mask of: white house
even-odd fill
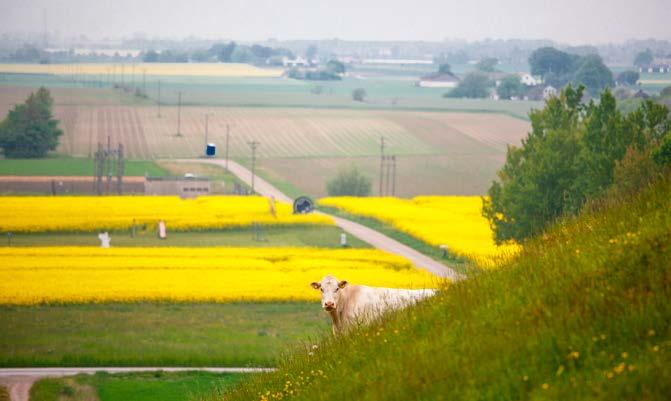
[[[543,90],[543,99],[546,100],[550,98],[551,97],[555,97],[559,94],[558,93],[557,89],[552,86],[548,85],[550,86],[546,86]]]
[[[530,74],[526,73],[521,73],[519,74],[521,83],[525,85],[526,86],[534,86],[538,85],[542,83],[542,79],[539,78],[541,77],[535,77]]]
[[[282,60],[283,66],[288,68],[295,67],[305,67],[309,65],[309,61],[304,58],[300,56],[297,56],[297,57],[293,59],[289,59],[289,58],[285,56]]]
[[[445,74],[437,73],[421,77],[420,80],[415,84],[420,87],[435,88],[453,88],[457,86],[459,82],[459,78],[452,74]]]

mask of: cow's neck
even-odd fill
[[[334,327],[338,332],[341,328],[341,317],[339,312],[337,308],[330,311],[327,311],[332,319]]]

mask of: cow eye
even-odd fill
[[[335,292],[338,292],[339,288],[336,287]]]
[[[323,288],[319,290],[322,292],[323,293],[324,292]]]

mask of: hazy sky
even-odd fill
[[[177,38],[191,35],[209,38],[230,38],[239,40],[286,39],[312,39],[335,38],[357,40],[441,40],[447,38],[475,40],[487,38],[508,38],[549,39],[572,44],[619,42],[631,38],[671,39],[671,0],[394,0],[160,0],[0,0],[0,32],[42,32],[43,13],[46,9],[48,32],[59,31],[62,35],[84,34],[92,38],[113,37],[127,37],[139,32],[154,36]]]

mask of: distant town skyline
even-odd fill
[[[509,0],[505,2],[493,0],[447,1],[428,0],[404,1],[359,0],[321,1],[310,0],[194,0],[188,1],[166,0],[161,1],[135,0],[0,0],[0,29],[4,32],[43,32],[45,28],[50,35],[57,31],[63,37],[83,35],[93,39],[132,37],[138,34],[154,37],[177,39],[193,36],[210,39],[227,38],[246,41],[258,41],[274,38],[281,40],[308,39],[378,40],[382,41],[463,39],[473,41],[487,39],[547,39],[571,45],[615,43],[633,39],[648,39],[671,40],[669,21],[671,7],[668,0],[611,1],[593,0]]]

